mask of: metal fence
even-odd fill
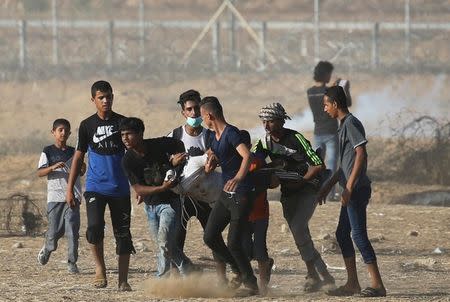
[[[327,59],[337,63],[351,60],[366,69],[375,69],[398,62],[412,66],[429,64],[449,68],[448,42],[450,38],[450,22],[412,22],[410,15],[410,0],[404,0],[404,22],[324,22],[320,20],[319,0],[314,0],[314,17],[310,22],[262,21],[248,21],[249,26],[259,34],[260,44],[251,44],[242,25],[233,17],[226,20],[217,19],[211,29],[210,42],[202,44],[183,66],[200,62],[202,68],[208,68],[216,71],[227,67],[239,68],[244,60],[249,68],[262,69],[279,65],[288,66],[296,66],[308,61],[310,65],[321,59]],[[207,25],[209,21],[167,21],[149,20],[145,18],[144,1],[140,1],[137,20],[116,20],[94,21],[58,19],[56,0],[52,0],[52,18],[47,20],[27,20],[5,19],[0,20],[0,31],[3,36],[3,52],[7,53],[0,61],[1,69],[16,68],[24,70],[37,66],[63,66],[70,67],[79,64],[93,64],[110,68],[117,66],[133,66],[137,67],[153,63],[169,69],[169,65],[182,66],[182,58],[194,37]],[[428,47],[425,41],[435,41],[443,44],[448,51],[442,55],[415,55],[414,49]],[[267,63],[267,50],[274,54],[275,62]],[[95,44],[98,40],[102,41],[100,50]],[[358,55],[362,60],[357,63]],[[239,40],[241,47],[236,47]]]

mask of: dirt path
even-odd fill
[[[106,232],[106,254],[109,283],[108,289],[95,290],[90,284],[93,272],[93,262],[84,235],[85,220],[83,207],[79,265],[82,274],[76,275],[67,275],[65,266],[66,244],[62,239],[59,249],[52,256],[45,268],[37,264],[36,255],[42,243],[42,238],[18,237],[0,237],[0,301],[109,301],[147,301],[164,297],[183,300],[189,297],[205,296],[196,300],[214,301],[235,300],[317,301],[339,300],[331,299],[322,292],[307,295],[302,292],[303,280],[306,271],[289,232],[285,230],[280,204],[276,202],[271,202],[271,218],[269,232],[269,252],[274,259],[276,266],[272,276],[270,297],[253,297],[227,298],[227,294],[219,293],[214,290],[213,264],[210,253],[200,240],[201,229],[196,220],[190,224],[186,247],[187,254],[197,263],[203,266],[206,277],[195,278],[183,281],[177,280],[158,282],[153,276],[155,272],[154,249],[147,230],[147,224],[142,208],[135,208],[132,224],[132,232],[138,252],[131,260],[130,283],[134,290],[129,293],[120,293],[116,292],[117,282],[117,267],[114,252],[114,245],[109,221]],[[450,301],[450,284],[448,280],[450,269],[450,208],[443,208],[381,204],[375,198],[370,207],[368,213],[369,235],[373,241],[389,296],[381,301]],[[317,247],[323,251],[323,255],[338,283],[342,284],[346,276],[340,254],[328,249],[333,248],[332,239],[325,239],[327,234],[333,235],[336,224],[339,207],[338,203],[330,203],[317,209],[311,224],[311,231]],[[359,276],[362,286],[368,285],[368,277],[362,262],[358,259]],[[23,248],[14,248],[13,243],[23,243]],[[418,237],[407,235],[411,231],[418,231]],[[438,247],[442,250],[443,254],[432,253]],[[340,300],[357,300],[356,298]]]

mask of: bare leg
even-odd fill
[[[104,248],[103,241],[97,244],[90,244],[92,253],[94,257],[96,267],[95,268],[95,273],[96,277],[100,278],[101,277],[105,278],[106,276],[106,268],[104,258]]]
[[[272,266],[273,264],[273,259],[270,258],[264,261],[258,261],[259,277],[260,275],[259,282],[259,286],[260,292],[262,295],[266,295],[268,291],[268,284],[270,280]]]
[[[130,254],[122,254],[124,255],[119,255],[118,264],[118,287],[119,291],[132,291],[131,287],[128,283],[128,276],[129,266]]]
[[[107,285],[106,272],[106,268],[104,260],[104,249],[103,240],[102,242],[95,244],[90,244],[91,250],[94,257],[96,268],[95,266],[95,270],[94,287],[99,288],[105,288]]]
[[[384,291],[384,286],[381,277],[378,267],[377,262],[374,262],[370,264],[367,264],[368,271],[371,278],[371,287],[377,289],[383,289]]]
[[[355,257],[347,257],[349,258],[344,258],[347,274],[347,281],[345,285],[344,286],[347,290],[352,291],[356,293],[361,291],[361,288],[358,279],[357,275],[356,262]]]
[[[128,281],[128,272],[129,268],[130,254],[122,254],[124,255],[119,255],[118,262],[118,274],[119,274],[118,278],[119,284],[123,283]]]

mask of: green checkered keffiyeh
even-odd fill
[[[259,114],[259,118],[264,121],[277,120],[275,119],[286,120],[290,120],[291,118],[287,115],[285,110],[283,106],[279,103],[277,102],[278,103],[273,103],[266,106],[261,109]]]

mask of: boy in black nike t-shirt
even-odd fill
[[[75,204],[73,189],[86,153],[89,153],[89,158],[85,192],[84,196],[86,201],[87,225],[86,238],[90,244],[96,265],[93,285],[98,288],[107,287],[106,270],[103,246],[105,221],[104,216],[106,205],[109,206],[114,235],[116,240],[116,252],[119,256],[118,263],[118,286],[120,291],[130,291],[131,287],[128,283],[128,273],[130,254],[135,252],[130,232],[131,210],[130,194],[128,181],[121,167],[121,161],[125,151],[125,147],[122,142],[119,130],[119,124],[125,117],[112,111],[113,97],[113,91],[111,85],[105,81],[96,81],[91,88],[91,101],[95,104],[97,112],[81,122],[79,129],[77,149],[74,155],[67,188],[66,201],[72,208]]]

